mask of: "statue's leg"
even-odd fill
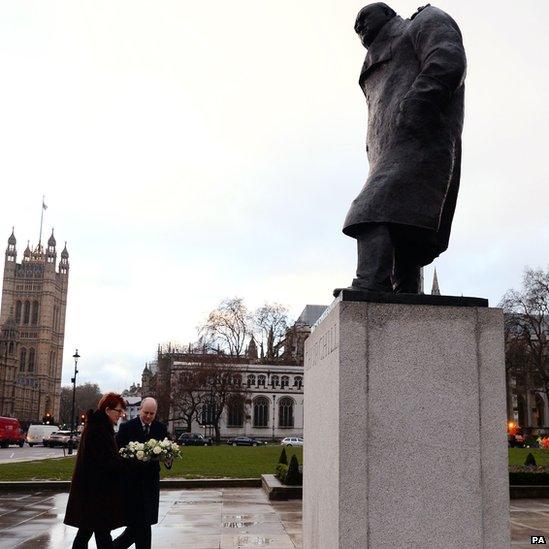
[[[397,259],[398,255],[395,256],[395,266],[393,274],[393,289],[394,293],[412,293],[417,294],[420,290],[420,266],[404,261]]]
[[[392,292],[391,276],[394,260],[394,249],[391,235],[388,224],[382,223],[369,223],[361,226],[357,233],[357,246],[358,256],[356,277],[352,283],[352,288],[376,292]]]
[[[396,293],[419,293],[421,284],[420,276],[420,262],[418,259],[418,250],[417,237],[418,231],[413,227],[409,227],[395,224],[391,226],[391,231],[395,245],[395,256],[392,280],[393,284],[393,291]]]

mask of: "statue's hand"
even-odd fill
[[[400,104],[396,119],[396,125],[398,130],[406,131],[421,134],[430,132],[436,128],[438,128],[442,121],[442,115],[438,107],[430,102],[423,100],[412,98],[405,98]]]

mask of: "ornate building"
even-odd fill
[[[271,359],[264,356],[263,349],[259,354],[255,339],[251,337],[245,355],[237,358],[216,354],[207,354],[205,350],[188,348],[182,349],[170,345],[165,348],[159,347],[157,360],[146,364],[142,376],[142,397],[153,396],[158,400],[158,418],[168,423],[169,430],[177,435],[187,428],[184,420],[174,418],[179,414],[173,409],[173,403],[177,398],[177,379],[186,372],[191,372],[209,363],[214,363],[221,369],[230,367],[232,371],[234,391],[241,396],[240,401],[224,408],[220,421],[220,434],[222,438],[240,435],[254,436],[263,439],[282,438],[288,436],[303,436],[303,371],[304,343],[311,331],[311,327],[326,310],[326,305],[307,305],[294,325],[288,329],[281,345],[284,349],[279,358]],[[208,421],[208,407],[206,398],[192,424],[192,431],[213,434],[211,425]]]
[[[12,231],[5,254],[0,321],[1,332],[0,347],[0,414],[4,416],[13,416],[24,422],[41,420],[48,412],[56,420],[59,414],[62,361],[69,268],[69,255],[65,245],[57,268],[56,241],[52,232],[45,250],[40,242],[32,251],[28,243],[21,263],[17,263],[16,238]]]

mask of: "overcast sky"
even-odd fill
[[[75,347],[82,354],[80,381],[97,381],[103,389],[121,390],[139,379],[145,361],[153,358],[158,342],[195,340],[196,327],[224,297],[242,296],[252,308],[266,301],[286,303],[295,319],[306,303],[329,304],[333,287],[350,284],[355,266],[355,241],[340,233],[346,211],[366,178],[365,132],[366,104],[357,82],[365,52],[353,30],[356,13],[365,3],[351,0],[150,1],[53,2],[43,0],[0,3],[0,178],[3,190],[0,205],[0,235],[7,239],[14,224],[19,261],[28,239],[37,244],[42,194],[46,194],[45,234],[54,226],[59,248],[68,240],[70,270],[63,382],[69,381]],[[549,2],[445,0],[435,3],[454,17],[462,29],[468,59],[462,183],[449,250],[435,262],[442,294],[484,296],[495,306],[506,289],[519,286],[524,265],[547,267],[549,246],[548,199],[548,74],[547,67]],[[411,16],[419,0],[393,0],[390,4],[403,17]],[[433,271],[430,265],[425,272],[429,287]]]

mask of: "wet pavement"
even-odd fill
[[[165,490],[161,492],[159,524],[153,527],[153,548],[238,549],[265,547],[272,549],[302,549],[301,524],[301,501],[269,502],[261,489],[228,488],[200,490]],[[70,548],[77,529],[63,525],[62,521],[68,495],[64,493],[40,492],[28,493],[3,493],[0,497],[0,549],[24,548],[53,549]],[[512,549],[531,547],[530,535],[545,535],[549,542],[549,500],[512,500],[511,505]],[[89,545],[90,549],[96,548],[93,539]],[[113,537],[121,531],[113,531]]]
[[[279,502],[269,502],[261,489],[228,488],[203,490],[162,490],[160,500],[159,523],[153,527],[153,548],[227,549],[267,547],[271,549],[290,549],[301,548],[301,501]],[[68,493],[36,492],[28,493],[4,493],[0,495],[0,549],[26,548],[53,549],[70,548],[77,529],[62,524]],[[90,549],[96,548],[93,538],[89,545]],[[113,537],[122,531],[115,530]]]

